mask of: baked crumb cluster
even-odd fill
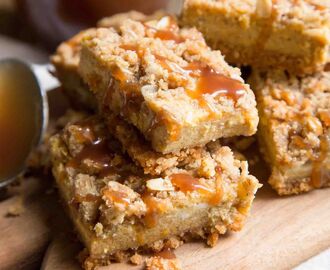
[[[305,76],[301,77],[291,76],[283,71],[276,70],[268,73],[256,72],[252,78],[251,83],[256,90],[260,115],[260,140],[265,148],[265,157],[273,167],[273,172],[269,182],[282,193],[295,193],[329,185],[330,183],[329,168],[330,113],[330,72],[324,72],[318,73],[311,76]],[[284,189],[283,177],[287,182],[287,190]],[[299,184],[299,177],[301,180]]]

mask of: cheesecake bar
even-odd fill
[[[165,244],[174,243],[173,239],[182,239],[187,235],[197,236],[209,239],[209,244],[214,245],[219,234],[224,234],[227,230],[236,231],[241,228],[249,212],[255,193],[259,186],[257,179],[248,173],[248,166],[246,161],[237,160],[230,149],[213,142],[206,146],[205,155],[196,160],[192,164],[174,167],[165,174],[154,176],[143,173],[143,169],[135,164],[126,156],[122,154],[120,143],[111,137],[102,120],[95,116],[72,124],[68,124],[63,131],[53,137],[50,142],[50,149],[53,166],[53,172],[58,187],[68,211],[81,239],[89,251],[89,258],[88,263],[107,263],[117,254],[125,250],[148,249],[160,250]]]
[[[311,76],[297,77],[278,70],[266,72],[255,71],[250,81],[257,97],[260,120],[258,132],[258,136],[262,152],[271,169],[271,174],[269,182],[276,191],[281,195],[302,193],[317,188],[330,186],[330,80],[330,72],[326,71],[317,73]]]
[[[80,32],[68,40],[60,44],[55,53],[50,57],[51,62],[55,68],[55,75],[60,81],[64,92],[67,96],[74,107],[78,108],[82,108],[90,110],[94,110],[96,107],[96,103],[86,84],[82,80],[78,72],[78,67],[80,59],[81,42],[85,34],[90,34],[96,30],[92,28]],[[97,23],[97,27],[112,27],[119,28],[123,21],[129,19],[133,19],[139,21],[145,21],[161,17],[165,14],[160,11],[148,16],[136,11],[129,11],[131,12],[122,13],[103,18]]]
[[[209,45],[215,49],[220,49],[229,63],[240,65],[250,65],[259,69],[276,68],[286,69],[293,73],[309,73],[322,70],[324,66],[330,59],[330,1],[314,0],[239,0],[235,1],[229,0],[186,0],[182,14],[182,24],[189,27],[194,26],[203,33]]]
[[[240,76],[240,70],[229,66],[224,60],[220,52],[211,50],[206,44],[201,34],[196,29],[179,28],[174,18],[166,16],[159,20],[150,21],[143,23],[131,20],[127,20],[121,25],[120,30],[100,28],[83,39],[79,69],[80,74],[97,98],[100,111],[110,110],[138,128],[156,151],[166,153],[172,152],[184,148],[204,145],[210,141],[222,137],[227,137],[237,135],[253,135],[256,131],[258,118],[254,94]]]

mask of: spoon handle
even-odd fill
[[[59,81],[50,73],[52,66],[49,64],[31,64],[31,69],[32,67],[33,71],[39,82],[40,87],[44,93],[55,88],[59,87],[60,85]]]

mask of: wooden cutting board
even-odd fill
[[[279,269],[290,269],[311,257],[330,247],[330,189],[318,190],[300,196],[278,197],[266,183],[258,193],[251,215],[242,231],[238,233],[232,233],[220,238],[218,245],[213,248],[206,247],[203,243],[190,243],[184,245],[175,251],[175,253],[185,269],[193,270],[242,269]],[[64,236],[53,241],[48,250],[43,263],[43,270],[72,269],[80,269],[73,255],[78,253],[79,247],[76,243],[69,241]],[[143,269],[143,266],[133,266],[126,264],[112,264],[111,266],[100,268],[104,270],[132,270]]]

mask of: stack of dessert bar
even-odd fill
[[[253,0],[219,1],[197,0],[186,0],[182,17],[183,26],[194,26],[202,32],[210,45],[215,49],[220,49],[230,63],[252,66],[253,72],[249,81],[256,94],[260,119],[258,134],[260,146],[266,160],[271,168],[271,174],[269,182],[280,195],[287,194],[296,194],[317,188],[330,186],[330,69],[326,65],[330,60],[330,1],[314,0]]]
[[[125,20],[114,27],[100,27],[87,30],[61,45],[52,59],[57,74],[72,99],[97,112],[84,120],[69,124],[58,134],[51,139],[51,152],[54,174],[59,190],[80,237],[88,249],[89,255],[85,267],[95,264],[108,262],[113,259],[120,259],[126,250],[175,248],[191,237],[206,238],[209,245],[214,245],[221,233],[240,230],[250,210],[256,191],[260,185],[255,177],[249,174],[247,162],[238,158],[230,148],[219,143],[219,138],[242,135],[249,136],[257,132],[258,116],[254,93],[241,77],[239,69],[228,66],[220,52],[209,48],[200,32],[193,28],[179,28],[174,18],[167,16],[154,20]]]

